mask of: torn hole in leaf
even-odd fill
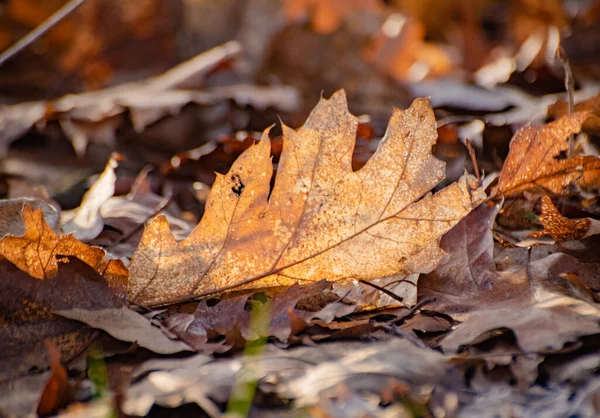
[[[240,177],[238,174],[233,174],[230,178],[231,181],[233,185],[231,189],[233,193],[234,193],[239,197],[242,193],[245,187],[245,186]]]
[[[567,154],[567,150],[562,150],[556,155],[552,157],[556,160],[565,160],[568,158]]]

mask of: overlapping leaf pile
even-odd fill
[[[149,360],[133,372],[130,365],[116,361],[111,372],[120,376],[121,401],[116,407],[131,415],[146,415],[154,403],[172,408],[192,402],[215,416],[243,385],[255,384],[260,394],[316,415],[339,413],[339,399],[347,399],[352,413],[407,412],[406,401],[420,410],[481,416],[480,403],[522,405],[517,414],[530,415],[541,403],[555,412],[595,414],[591,394],[599,382],[593,373],[598,364],[597,341],[600,337],[599,262],[596,252],[598,221],[592,216],[571,220],[559,211],[567,196],[582,208],[600,189],[599,157],[569,153],[568,137],[579,132],[590,114],[583,110],[544,125],[525,127],[516,133],[490,199],[475,177],[465,174],[460,180],[432,193],[445,178],[444,164],[431,154],[437,138],[435,115],[426,99],[417,99],[407,110],[394,110],[386,133],[375,152],[362,168],[353,171],[352,162],[358,119],[349,112],[343,91],[319,102],[304,125],[297,130],[283,126],[282,150],[274,177],[269,130],[237,159],[227,174],[218,174],[208,196],[202,220],[193,228],[171,201],[154,193],[144,171],[126,196],[115,196],[119,155],[112,155],[104,171],[74,211],[60,211],[39,199],[6,200],[0,207],[0,266],[3,295],[0,299],[0,335],[7,343],[1,362],[2,413],[11,414],[34,408],[47,381],[38,411],[50,414],[77,399],[57,356],[67,363],[84,351],[91,357],[145,351],[161,354],[200,352],[183,359]],[[537,215],[536,230],[503,220],[531,208]],[[94,384],[100,399],[92,408],[113,408],[99,383]],[[567,356],[583,363],[576,371],[557,365]],[[28,384],[28,403],[12,402]],[[504,382],[497,399],[487,399],[500,380]],[[377,341],[372,345],[339,342],[346,339]],[[364,393],[374,393],[381,402],[374,405]],[[152,217],[141,234],[136,224]],[[231,355],[227,360],[215,361],[214,353]],[[31,374],[51,366],[52,374]],[[286,351],[283,347],[305,345]]]
[[[128,267],[100,248],[79,241],[71,235],[59,235],[47,225],[41,210],[34,210],[26,202],[15,209],[15,203],[7,201],[14,218],[19,213],[24,233],[22,237],[8,229],[0,243],[4,266],[12,273],[3,275],[3,281],[17,289],[29,289],[17,302],[3,302],[4,336],[15,344],[6,369],[11,377],[32,366],[32,360],[18,354],[24,352],[21,346],[32,339],[15,340],[14,332],[25,333],[25,327],[35,326],[39,345],[46,336],[52,338],[65,360],[76,354],[84,342],[71,349],[72,343],[65,344],[74,332],[88,335],[92,330],[83,326],[100,329],[121,341],[131,341],[158,353],[172,353],[193,348],[200,351],[223,351],[260,337],[275,337],[278,341],[290,343],[290,338],[316,321],[325,326],[337,317],[345,316],[367,302],[359,296],[338,295],[329,283],[319,281],[340,282],[337,292],[347,292],[343,286],[356,287],[356,280],[371,280],[432,270],[443,254],[438,247],[439,238],[473,209],[485,196],[476,182],[468,176],[432,195],[427,193],[444,178],[443,164],[430,154],[436,138],[434,113],[426,100],[418,100],[406,111],[396,110],[376,153],[361,170],[353,171],[351,165],[357,119],[348,112],[343,91],[320,101],[306,123],[298,132],[284,126],[284,143],[273,190],[269,190],[273,170],[268,132],[265,132],[260,142],[243,153],[226,175],[218,175],[207,201],[204,218],[185,240],[177,242],[170,232],[167,218],[160,214],[146,228]],[[109,201],[114,190],[116,158],[111,159],[103,175],[83,199],[82,206],[69,216],[63,216],[63,226],[87,239],[94,239],[104,223],[102,206]],[[192,314],[167,314],[166,326],[190,345],[168,339],[175,336],[165,328],[163,335],[140,315],[123,306],[130,301],[135,306],[163,305],[229,290],[273,288],[260,302],[256,294],[222,300],[215,306],[202,302]],[[81,285],[73,277],[73,286],[63,289],[66,274],[75,268],[82,272]],[[252,326],[255,311],[266,315],[266,330]],[[210,341],[222,334],[225,346]],[[37,352],[36,364],[47,358]],[[80,286],[95,293],[81,294]],[[89,286],[103,286],[102,294]],[[126,285],[127,299],[119,299]]]

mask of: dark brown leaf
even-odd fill
[[[63,360],[68,361],[81,352],[92,340],[94,331],[78,322],[65,319],[54,314],[55,310],[79,308],[91,310],[122,306],[121,302],[114,296],[105,279],[82,261],[71,257],[68,261],[59,263],[57,274],[53,279],[41,280],[30,276],[5,259],[0,260],[0,279],[2,291],[0,298],[0,338],[3,342],[3,354],[0,360],[0,379],[23,374],[31,370],[40,370],[49,366],[48,354],[43,342],[46,338],[59,349]]]

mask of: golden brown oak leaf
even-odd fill
[[[71,235],[57,235],[44,220],[42,209],[34,209],[26,203],[20,213],[25,231],[23,236],[6,235],[0,242],[0,255],[34,278],[39,279],[51,279],[55,277],[58,270],[57,257],[64,256],[74,256],[103,275],[116,293],[120,293],[124,289],[128,274],[127,270],[120,260],[110,260],[104,261],[105,251],[101,248],[88,245],[76,239]]]
[[[600,158],[593,156],[575,156],[567,158],[561,158],[561,154],[568,150],[568,136],[580,132],[583,122],[589,117],[589,112],[578,112],[542,126],[532,126],[521,128],[515,135],[510,145],[510,151],[500,175],[497,189],[497,193],[506,197],[513,197],[521,194],[525,191],[541,191],[551,195],[569,195],[577,192],[577,187],[585,189],[595,189],[600,188]]]
[[[444,163],[432,156],[431,149],[437,137],[434,114],[427,100],[418,98],[407,111],[395,110],[386,133],[373,157],[358,171],[352,171],[351,162],[358,119],[349,113],[344,92],[340,90],[328,100],[322,98],[303,126],[296,131],[283,125],[283,148],[274,187],[271,193],[270,183],[273,171],[268,133],[264,133],[261,140],[242,154],[226,175],[218,175],[207,201],[204,217],[188,238],[177,244],[163,215],[155,218],[145,231],[130,265],[129,298],[148,305],[164,304],[192,295],[203,295],[235,288],[239,289],[287,285],[321,280],[372,279],[403,273],[431,270],[440,255],[437,240],[484,198],[484,193],[464,178],[435,194],[423,197],[444,178]]]

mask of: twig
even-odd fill
[[[467,149],[471,159],[473,167],[473,170],[477,180],[479,183],[481,180],[480,173],[476,156],[476,153],[468,138],[466,139],[465,140],[465,145]]]
[[[399,301],[399,302],[403,302],[403,298],[397,295],[391,291],[373,283],[365,280],[360,279],[362,280],[358,280],[359,282],[363,284],[371,287],[387,295],[393,299]],[[404,280],[400,280],[400,282],[406,282],[414,285],[414,284],[407,280],[402,279]]]
[[[80,6],[82,5],[85,0],[71,0],[24,37],[0,54],[0,66],[12,58],[17,54],[30,45],[46,33],[57,24]]]
[[[562,46],[559,45],[556,51],[556,56],[561,62],[563,66],[565,74],[565,79],[564,81],[567,94],[568,108],[568,113],[571,114],[574,112],[574,89],[575,85],[573,76],[568,57]],[[574,139],[574,135],[570,135],[568,141],[568,152],[567,157],[571,157],[573,155]]]

